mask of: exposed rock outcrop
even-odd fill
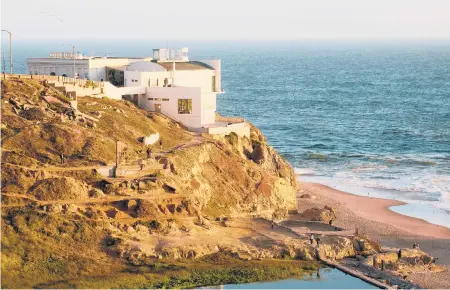
[[[40,200],[54,200],[59,199],[64,200],[88,198],[88,188],[87,184],[82,181],[69,177],[56,177],[54,178],[50,178],[38,181],[29,191],[33,195]]]

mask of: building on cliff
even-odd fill
[[[249,125],[239,118],[225,118],[216,116],[216,99],[218,94],[222,93],[221,84],[221,59],[194,61],[188,59],[188,48],[174,49],[161,48],[153,50],[153,57],[139,58],[85,57],[79,54],[63,53],[51,53],[49,58],[31,58],[27,60],[30,74],[48,74],[74,76],[80,78],[86,78],[91,80],[100,81],[104,95],[110,98],[131,100],[141,108],[148,111],[162,113],[183,124],[188,130],[213,134],[228,134],[233,132],[241,136],[250,136]]]

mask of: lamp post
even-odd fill
[[[13,72],[12,56],[12,36],[11,32],[6,30],[1,30],[8,33],[9,33],[10,43],[10,74],[14,73]]]
[[[75,46],[70,44],[67,45],[72,46],[73,50],[73,77],[75,80],[76,75],[75,62]]]

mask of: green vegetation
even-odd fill
[[[161,288],[184,288],[235,283],[245,283],[301,277],[321,267],[315,262],[280,260],[257,260],[243,261],[229,253],[218,253],[193,260],[162,260],[147,258],[137,267],[126,260],[108,254],[107,248],[121,242],[119,238],[111,238],[105,230],[101,230],[102,222],[89,219],[81,214],[49,214],[31,209],[17,209],[3,210],[2,223],[2,288]],[[150,222],[149,226],[156,226]]]

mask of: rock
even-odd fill
[[[37,182],[30,188],[29,192],[34,195],[37,199],[42,200],[55,200],[59,199],[63,200],[76,199],[81,199],[86,198],[89,196],[87,191],[88,187],[86,183],[75,179],[71,177],[55,177],[41,180]]]
[[[258,164],[262,164],[267,158],[268,153],[265,147],[260,144],[256,144],[253,149],[253,151],[251,154],[251,160],[256,163]]]
[[[176,193],[177,189],[177,187],[173,184],[166,182],[163,184],[163,188],[164,188],[166,192],[171,193]]]
[[[135,231],[139,233],[149,234],[149,230],[148,227],[145,226],[140,224],[138,224],[134,226]]]
[[[51,213],[61,213],[63,209],[63,206],[60,204],[51,204],[47,206],[47,211]]]
[[[154,144],[158,141],[160,137],[159,133],[155,133],[143,138],[143,141],[144,145],[150,145]]]
[[[99,198],[105,196],[105,194],[100,190],[96,188],[91,188],[93,189],[89,190],[88,195],[89,193],[89,197],[94,198]]]
[[[362,255],[367,256],[375,254],[380,252],[381,248],[379,244],[373,241],[363,238],[353,239],[353,242],[355,251],[359,252]]]
[[[309,199],[313,200],[317,198],[315,195],[307,194],[302,194],[300,197],[300,198],[305,199]]]
[[[320,221],[327,222],[327,223],[331,220],[336,219],[336,216],[333,210],[327,209],[326,207],[322,209],[318,208],[319,207],[316,207],[305,210],[301,215],[311,221]]]
[[[136,210],[137,206],[137,204],[138,204],[136,200],[128,200],[127,205],[127,209],[131,211],[132,211]]]
[[[95,111],[90,113],[95,116],[97,118],[101,118],[103,112],[101,111]]]
[[[128,218],[129,216],[123,212],[116,209],[112,209],[106,212],[107,216],[111,218],[118,219]]]
[[[66,204],[62,206],[64,211],[66,212],[64,213],[74,213],[78,212],[78,207],[74,204]]]
[[[161,212],[158,206],[154,201],[150,200],[138,200],[137,202],[136,209],[136,213],[138,217],[151,217],[161,213]]]

